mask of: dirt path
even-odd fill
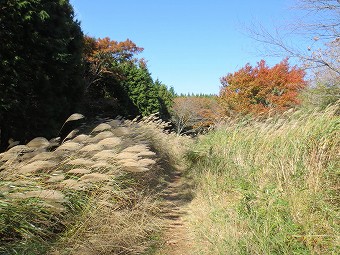
[[[166,220],[166,228],[164,234],[163,244],[162,248],[158,251],[157,255],[190,255],[192,251],[192,243],[191,238],[188,231],[187,224],[184,219],[187,214],[187,205],[191,202],[192,198],[191,188],[189,184],[185,183],[184,178],[181,170],[175,170],[170,176],[168,185],[166,189],[162,191],[162,196],[165,202],[164,207],[163,213]]]

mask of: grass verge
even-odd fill
[[[197,187],[197,196],[191,204],[191,228],[196,237],[197,254],[322,254],[340,254],[339,243],[339,178],[340,118],[335,113],[338,106],[333,106],[322,112],[300,113],[302,112],[288,113],[265,121],[251,120],[230,120],[208,135],[201,137],[187,156],[192,165],[191,174],[195,179]]]
[[[82,134],[71,137],[53,151],[46,149],[49,143],[45,138],[40,138],[26,145],[17,146],[0,155],[0,254],[88,254],[143,254],[155,246],[162,223],[159,206],[159,200],[156,188],[161,180],[163,171],[157,153],[150,150],[150,143],[144,134],[141,124],[120,120],[101,120],[102,123],[95,127],[88,135]]]

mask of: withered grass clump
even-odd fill
[[[162,170],[155,153],[150,148],[148,138],[140,124],[122,120],[108,120],[89,130],[93,130],[89,135],[81,134],[64,142],[55,149],[51,149],[47,140],[43,138],[38,138],[30,142],[29,146],[19,145],[0,155],[0,254],[141,254],[154,244],[152,236],[157,235],[162,223],[158,208],[159,204],[155,188],[161,178]]]
[[[122,205],[121,203],[117,203],[116,199],[122,199],[121,194],[112,195],[114,194],[103,193],[95,195],[95,198],[88,203],[82,216],[78,218],[77,222],[64,236],[60,241],[60,244],[50,251],[50,254],[68,254],[72,255],[83,254],[89,255],[106,254],[142,254],[155,243],[150,236],[158,232],[161,221],[158,216],[159,212],[158,203],[154,198],[142,193],[125,193],[127,205]]]
[[[190,137],[184,136],[180,136],[174,132],[166,131],[171,129],[169,127],[170,124],[161,120],[155,113],[147,117],[144,117],[138,121],[138,128],[142,130],[144,134],[151,142],[153,146],[159,153],[164,154],[167,159],[171,161],[171,164],[176,165],[181,167],[186,164],[184,159],[184,155],[185,155],[189,147],[192,145],[193,141]]]
[[[192,164],[192,172],[197,184],[197,195],[191,205],[191,231],[196,234],[197,254],[288,254],[339,254],[340,250],[339,178],[340,118],[336,113],[338,104],[322,112],[300,113],[302,112],[289,113],[262,121],[249,119],[229,120],[212,132],[199,140],[187,157]]]

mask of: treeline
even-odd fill
[[[112,40],[108,37],[101,39],[85,36],[84,39],[85,85],[86,105],[88,113],[93,113],[97,115],[100,113],[118,114],[126,116],[147,115],[158,112],[165,119],[169,118],[169,110],[171,106],[172,99],[175,94],[173,88],[168,89],[166,85],[162,84],[159,80],[153,81],[144,59],[139,59],[135,56],[144,50],[129,40],[119,42]]]
[[[305,108],[324,107],[339,100],[340,90],[337,59],[340,40],[336,39],[325,47],[324,55],[329,57],[335,64],[332,68],[320,67],[317,62],[315,79],[310,83],[306,83],[304,70],[297,66],[291,66],[287,58],[270,68],[263,59],[254,66],[247,64],[239,70],[221,78],[221,87],[219,95],[190,93],[177,95],[173,88],[169,88],[159,80],[153,81],[145,60],[137,55],[144,50],[130,40],[118,42],[109,38],[96,38],[84,35],[81,30],[79,22],[75,20],[73,9],[68,0],[60,1],[43,0],[19,1],[5,0],[0,3],[0,37],[2,41],[0,48],[0,151],[6,149],[10,138],[24,142],[36,136],[52,137],[57,136],[65,119],[74,112],[80,112],[90,118],[98,115],[111,116],[120,115],[133,118],[138,115],[147,115],[158,112],[163,119],[171,119],[178,133],[195,133],[204,131],[218,120],[225,117],[237,117],[241,115],[268,116],[281,113],[289,109],[298,107],[302,104]]]
[[[100,39],[84,36],[79,23],[75,20],[73,8],[68,1],[35,0],[29,1],[21,0],[17,1],[5,0],[0,3],[0,37],[2,41],[0,47],[0,146],[0,151],[6,149],[10,138],[24,142],[36,136],[52,137],[57,136],[62,124],[71,113],[79,111],[88,116],[103,114],[130,116],[145,115],[157,112],[164,118],[169,118],[169,111],[175,91],[157,80],[153,81],[145,61],[135,56],[144,50],[137,46],[131,41],[117,42],[108,38]]]
[[[181,94],[176,94],[176,96],[181,97],[203,97],[210,98],[208,97],[213,97],[217,96],[214,94],[198,93],[179,93]]]
[[[178,133],[184,132],[189,133],[193,131],[201,132],[220,120],[225,117],[237,117],[241,115],[264,115],[281,113],[300,104],[299,95],[305,88],[307,84],[304,79],[305,72],[296,66],[291,67],[286,59],[270,68],[263,59],[255,66],[247,65],[234,73],[230,73],[221,78],[221,87],[219,96],[184,96],[175,98],[174,102],[172,119],[176,125]]]
[[[307,110],[318,108],[323,109],[339,100],[340,92],[340,77],[335,73],[319,72],[312,81],[307,82],[305,78],[306,74],[304,70],[297,66],[291,66],[287,58],[270,68],[263,59],[254,66],[247,64],[239,70],[233,73],[230,73],[220,79],[222,85],[219,95],[206,95],[182,94],[174,99],[174,103],[172,109],[172,120],[176,127],[177,133],[192,133],[203,132],[213,125],[226,117],[236,119],[240,117],[248,116],[249,118],[256,117],[266,118],[281,114],[286,111],[293,108]],[[331,48],[329,50],[333,51],[335,49]]]
[[[19,1],[6,0],[1,2],[0,23],[0,36],[1,40],[0,49],[0,113],[1,149],[5,149],[9,137],[23,141],[35,135],[50,136],[57,133],[61,122],[75,109],[79,106],[80,99],[83,94],[83,86],[82,82],[83,72],[82,53],[83,35],[78,22],[73,20],[74,16],[72,6],[66,1],[49,1],[45,0]]]

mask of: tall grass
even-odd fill
[[[138,121],[138,128],[142,131],[144,136],[147,137],[154,148],[164,159],[170,161],[169,163],[175,167],[183,168],[186,163],[184,157],[189,147],[192,145],[193,141],[190,137],[186,136],[180,136],[169,127],[170,123],[162,121],[158,116],[158,114],[153,114],[147,117],[144,117]]]
[[[100,120],[101,124],[92,129],[94,124],[88,125],[88,134],[81,134],[75,137],[68,136],[58,148],[46,148],[47,140],[40,138],[26,145],[17,146],[0,155],[0,254],[119,254],[142,254],[154,246],[163,221],[160,216],[159,202],[157,186],[163,174],[162,167],[155,152],[150,150],[149,140],[139,124],[117,119],[115,120]],[[30,147],[33,143],[37,147]]]
[[[339,181],[340,117],[335,115],[337,107],[333,106],[322,112],[300,113],[302,112],[288,113],[264,121],[254,120],[230,120],[220,126],[213,132],[200,138],[187,157],[192,164],[191,171],[197,183],[197,195],[191,205],[191,217],[189,218],[192,230],[196,237],[197,254],[340,254],[339,222]]]

